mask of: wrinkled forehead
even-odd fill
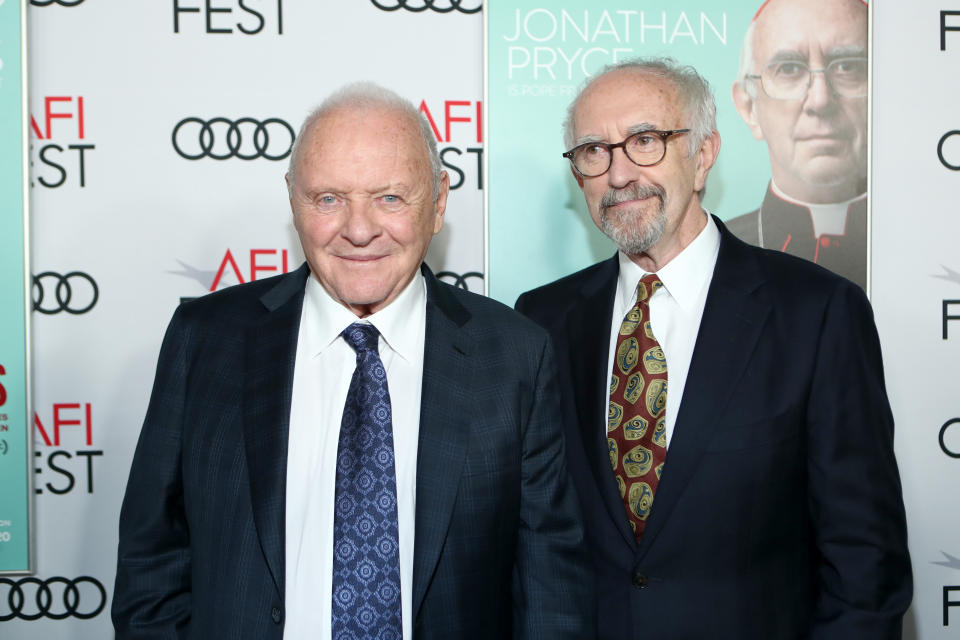
[[[578,102],[574,116],[574,134],[577,139],[584,137],[598,137],[604,129],[617,128],[624,134],[628,129],[645,123],[652,126],[645,128],[673,128],[682,116],[682,108],[679,104],[677,87],[668,79],[646,71],[627,69],[621,69],[600,77],[585,89]]]
[[[426,145],[420,135],[418,125],[408,114],[398,110],[379,106],[373,107],[361,106],[357,107],[343,106],[321,115],[312,122],[304,134],[303,146],[305,150],[304,156],[323,152],[341,154],[348,149],[355,149],[368,153],[382,154],[389,153],[405,156],[408,160],[428,162]]]
[[[841,56],[856,55],[866,55],[867,37],[867,5],[861,0],[768,0],[759,9],[754,19],[754,58],[761,66],[780,53],[793,53],[787,56],[805,59],[823,56],[830,57],[831,52]]]

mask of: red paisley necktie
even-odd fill
[[[667,365],[663,351],[653,334],[650,322],[649,299],[663,284],[655,274],[647,274],[638,283],[636,302],[623,319],[619,332],[610,384],[610,400],[608,416],[607,435],[610,460],[631,526],[639,543],[648,519],[666,455],[665,415],[667,391]]]

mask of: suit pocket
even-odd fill
[[[803,422],[803,413],[800,407],[795,407],[777,415],[743,425],[734,425],[722,424],[715,430],[711,439],[706,448],[706,452],[718,452],[729,451],[759,447],[771,447],[778,446],[797,439],[800,435]]]

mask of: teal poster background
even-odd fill
[[[27,391],[26,230],[24,179],[25,119],[23,113],[22,19],[24,8],[19,1],[0,2],[0,136],[0,277],[0,406],[0,572],[26,572],[30,570],[29,418]]]
[[[758,208],[771,175],[765,143],[755,140],[735,109],[730,88],[736,79],[743,36],[762,0],[718,2],[700,0],[629,2],[598,2],[594,0],[487,0],[484,5],[486,22],[487,189],[487,278],[489,295],[511,306],[521,292],[548,282],[614,254],[615,248],[590,220],[581,193],[570,172],[568,160],[563,159],[562,125],[568,105],[585,78],[605,65],[638,56],[669,56],[694,67],[709,80],[715,95],[722,144],[718,160],[710,175],[703,206],[723,220]]]

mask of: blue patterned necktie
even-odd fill
[[[356,352],[356,365],[345,403],[339,437],[335,497],[333,564],[332,635],[334,640],[402,640],[397,502],[392,426],[392,413],[385,369],[377,350],[379,331],[370,324],[353,323],[341,333],[344,339]]]

